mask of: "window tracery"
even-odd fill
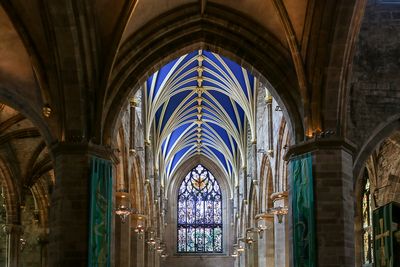
[[[363,242],[363,264],[367,265],[373,263],[373,254],[372,250],[373,246],[372,231],[372,213],[371,204],[370,183],[369,178],[370,177],[366,176],[364,190],[363,189],[362,208],[362,220],[363,238],[362,236]]]
[[[177,227],[177,250],[181,253],[222,253],[222,196],[220,187],[217,181],[211,173],[203,165],[199,165],[189,172],[181,184],[178,193],[178,207],[177,216],[178,220]]]

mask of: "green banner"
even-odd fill
[[[89,258],[88,266],[93,267],[110,267],[111,238],[112,201],[112,166],[110,161],[105,160],[93,157],[91,161],[91,180],[90,195],[91,199],[90,204],[89,247]]]
[[[314,201],[312,169],[312,157],[310,153],[290,159],[289,168],[289,179],[291,184],[292,198],[293,234],[293,259],[294,267],[316,267],[316,253],[314,207]]]
[[[393,218],[392,214],[393,210],[393,203],[390,203],[373,211],[373,225],[374,241],[374,245],[375,267],[394,267],[393,249],[392,226]]]

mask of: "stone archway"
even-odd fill
[[[192,265],[197,267],[210,266],[233,266],[233,259],[230,255],[232,252],[232,247],[228,246],[233,242],[233,230],[231,226],[232,221],[232,206],[231,199],[232,195],[230,191],[230,182],[225,176],[223,171],[213,162],[207,158],[201,156],[192,158],[186,161],[187,162],[179,167],[166,188],[167,195],[167,201],[166,206],[168,207],[166,220],[167,226],[165,230],[165,240],[169,256],[165,261],[161,262],[161,266],[172,267],[187,266],[187,261],[190,260]],[[184,257],[177,256],[177,227],[177,199],[179,187],[181,183],[189,172],[199,164],[202,165],[211,172],[217,181],[221,189],[222,195],[222,214],[223,244],[223,251],[220,255],[198,254],[187,255]]]

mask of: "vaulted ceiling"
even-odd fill
[[[53,165],[45,143],[38,129],[27,119],[17,111],[4,104],[0,104],[0,183],[7,190],[6,197],[11,201],[8,203],[17,203],[24,205],[26,190],[30,190],[35,195],[37,203],[45,214],[47,212],[47,206],[49,202],[49,192],[54,182]],[[12,217],[18,215],[13,211],[9,211],[10,221],[19,219]]]
[[[166,0],[161,4],[156,0],[104,0],[80,1],[4,0],[0,9],[0,32],[2,39],[0,50],[0,85],[2,89],[1,100],[22,111],[38,126],[48,143],[60,140],[90,140],[96,143],[110,143],[111,131],[124,101],[134,86],[143,81],[166,63],[169,46],[177,39],[178,45],[187,45],[186,53],[194,50],[195,43],[203,43],[202,48],[212,47],[212,52],[225,51],[220,54],[234,60],[254,73],[253,67],[265,76],[270,75],[277,95],[281,96],[292,116],[297,138],[302,139],[313,131],[336,127],[345,114],[345,95],[339,88],[346,86],[346,81],[337,81],[346,78],[347,66],[352,57],[352,49],[360,20],[365,1],[357,0],[342,1],[316,0],[245,0],[241,1],[215,0]],[[49,118],[43,118],[42,107],[49,104],[53,112]],[[186,22],[185,35],[179,36],[179,23],[182,19]],[[163,17],[178,15],[170,24],[163,24]],[[176,51],[174,58],[184,55],[181,49]],[[225,38],[221,36],[220,30],[231,36]],[[201,37],[191,42],[194,33]],[[329,101],[324,100],[325,95]]]
[[[255,104],[258,85],[258,80],[246,70],[234,62],[217,54],[201,50],[196,50],[170,62],[148,78],[144,86],[146,109],[146,140],[154,132],[156,153],[161,155],[161,161],[163,165],[160,169],[169,177],[174,174],[175,170],[188,159],[200,154],[207,157],[218,164],[228,177],[233,177],[244,164],[247,142],[247,128],[252,134],[252,139],[255,140]]]

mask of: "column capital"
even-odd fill
[[[66,142],[62,141],[64,142],[59,142],[53,145],[50,149],[52,153],[55,157],[62,154],[69,154],[69,155],[73,154],[82,155],[87,154],[97,156],[97,157],[118,162],[118,158],[115,153],[111,147],[101,145],[97,145],[90,142]]]
[[[132,107],[137,107],[139,102],[140,101],[136,98],[132,97],[129,99],[130,105]]]
[[[353,156],[356,151],[356,145],[346,138],[340,137],[327,137],[325,138],[317,138],[311,139],[289,147],[285,155],[284,154],[284,159],[287,161],[296,156],[320,150],[344,150]]]

